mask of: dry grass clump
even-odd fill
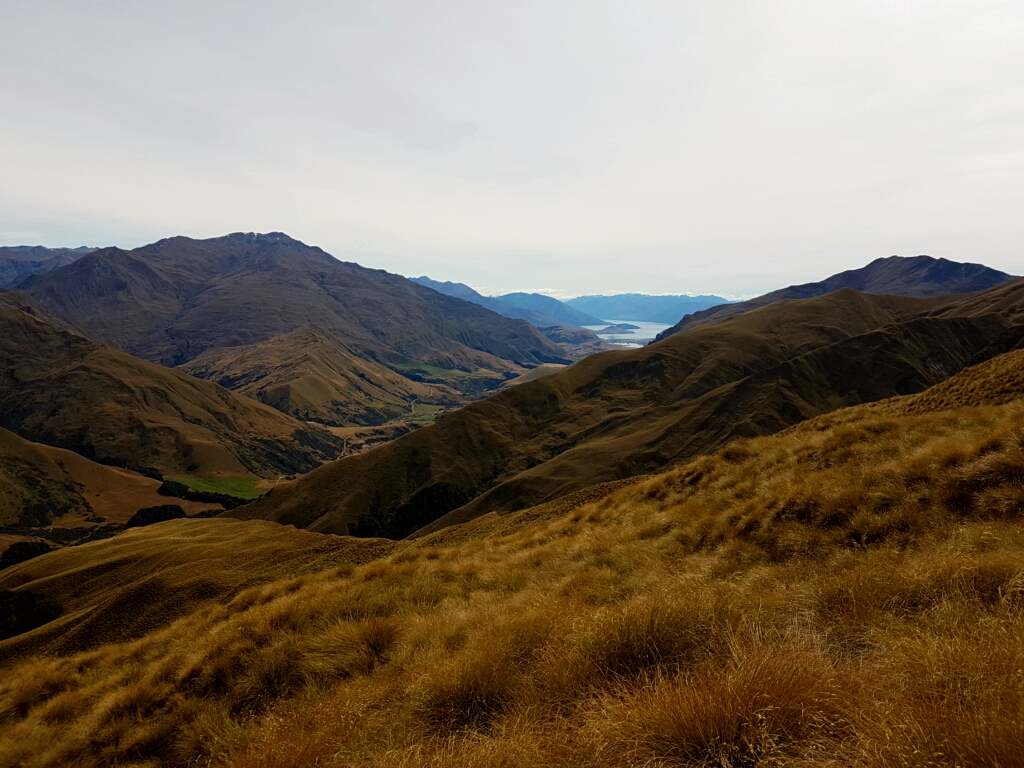
[[[471,523],[474,535],[439,534],[399,545],[392,555],[361,565],[334,563],[322,572],[264,584],[211,604],[131,642],[106,644],[88,653],[32,660],[6,668],[0,682],[0,765],[139,765],[291,768],[301,766],[661,766],[678,765],[1011,766],[1024,754],[1024,428],[1022,402],[907,414],[893,402],[824,416],[773,437],[747,441],[581,505]]]

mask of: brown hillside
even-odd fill
[[[98,516],[111,523],[125,523],[137,509],[169,503],[167,497],[157,494],[160,481],[124,469],[97,464],[71,451],[30,442],[4,429],[0,429],[0,525],[34,526],[47,524],[60,517],[63,524],[73,517],[77,523],[85,518]],[[209,509],[212,505],[175,499],[190,514]]]
[[[282,528],[258,521],[247,523],[216,520],[175,520],[122,532],[113,538],[56,551],[0,572],[0,591],[15,589],[43,596],[61,606],[62,616],[44,627],[0,643],[0,666],[28,653],[69,654],[110,642],[141,636],[195,610],[201,604],[228,598],[246,588],[287,577],[320,571],[333,565],[358,564],[389,554],[392,542],[359,542]]]
[[[269,407],[218,386],[96,344],[79,335],[54,326],[11,305],[13,300],[0,301],[0,426],[32,441],[69,449],[98,462],[138,469],[153,468],[170,474],[233,475],[253,474],[270,476],[308,470],[330,456],[342,443],[324,430],[311,428]]]
[[[410,412],[412,403],[453,405],[461,401],[459,393],[447,387],[413,381],[371,360],[353,355],[326,333],[309,327],[255,344],[239,347],[211,349],[180,367],[187,373],[216,383],[269,405],[302,421],[313,421],[333,426],[362,425],[379,425]]]
[[[699,766],[1014,766],[1024,750],[1023,634],[1024,630],[1024,390],[1010,402],[1002,373],[1020,367],[1019,353],[969,371],[940,390],[824,414],[776,435],[740,441],[658,476],[592,490],[570,504],[479,518],[462,529],[395,543],[327,537],[254,522],[184,521],[162,524],[101,543],[39,557],[0,576],[0,595],[49,601],[65,612],[51,623],[0,643],[0,764],[25,766],[210,765],[216,768],[385,768]],[[913,413],[921,401],[948,402],[951,409]],[[118,613],[113,598],[144,610]],[[956,393],[982,399],[971,408]],[[243,578],[255,585],[233,596]]]
[[[92,253],[70,265],[29,280],[21,286],[48,309],[65,317],[90,338],[164,365],[181,365],[209,349],[250,345],[309,326],[320,328],[354,353],[398,369],[423,363],[449,371],[473,372],[482,369],[500,374],[521,372],[518,366],[565,361],[563,351],[526,322],[504,318],[479,306],[440,294],[397,275],[338,261],[325,252],[278,233],[263,235],[239,233],[209,240],[174,237],[130,251],[109,248]]]
[[[684,329],[719,321],[782,300],[810,298],[845,288],[850,288],[865,293],[918,297],[934,297],[969,293],[987,290],[1013,279],[1010,275],[979,264],[955,262],[940,258],[936,259],[928,256],[906,257],[893,256],[878,259],[862,268],[836,274],[823,281],[787,287],[744,302],[720,305],[686,315],[675,325],[657,336],[658,341]]]
[[[289,484],[283,484],[258,502],[227,514],[263,518],[329,532],[404,536],[424,525],[428,531],[491,511],[509,511],[537,504],[593,484],[660,470],[665,466],[713,450],[736,438],[773,433],[810,417],[849,405],[923,390],[971,364],[1014,347],[1024,336],[1024,280],[964,299],[918,299],[864,295],[848,289],[813,299],[777,303],[714,325],[701,326],[642,349],[594,355],[558,373],[510,389],[439,419],[436,424],[362,455],[344,458]]]

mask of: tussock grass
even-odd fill
[[[996,406],[961,381],[978,406],[952,408],[942,393],[850,409],[804,423],[776,436],[734,443],[721,452],[559,512],[557,505],[470,524],[474,535],[444,533],[404,543],[381,559],[252,587],[136,639],[65,657],[37,658],[5,669],[0,682],[0,765],[144,765],[290,768],[296,766],[665,766],[680,765],[1019,766],[1024,737],[1024,403],[1005,394]]]

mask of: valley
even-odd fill
[[[0,293],[0,669],[0,765],[416,766],[515,765],[556,766],[810,764],[819,757],[867,766],[908,763],[914,756],[1001,765],[1018,752],[1020,688],[1003,672],[1019,662],[1021,516],[1024,506],[1024,280],[964,269],[883,260],[882,274],[913,276],[878,294],[849,288],[850,276],[716,309],[675,329],[648,320],[622,319],[581,327],[549,297],[506,293],[498,310],[561,324],[542,327],[492,311],[479,293],[465,299],[338,261],[282,234],[174,239],[131,251],[97,249]],[[970,692],[935,714],[925,704],[965,675],[962,657],[983,659],[970,672]]]

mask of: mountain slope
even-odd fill
[[[718,321],[780,300],[808,298],[821,295],[844,288],[851,288],[859,292],[914,297],[932,297],[970,293],[989,289],[1014,278],[1010,275],[979,264],[954,262],[927,256],[907,257],[892,256],[878,259],[862,268],[839,273],[819,282],[792,286],[743,302],[717,306],[688,314],[658,336],[657,341],[689,327],[705,323]]]
[[[303,421],[314,421],[332,426],[357,425],[378,425],[409,412],[413,403],[455,405],[459,394],[446,387],[413,381],[373,361],[355,356],[322,331],[308,327],[251,345],[208,350],[182,366],[181,370],[255,399]]]
[[[650,295],[630,293],[629,294],[580,296],[566,301],[569,306],[607,320],[633,320],[656,323],[673,324],[679,321],[684,315],[728,303],[726,299],[711,295],[692,296],[684,295]]]
[[[772,433],[810,417],[848,405],[919,391],[980,360],[1011,349],[1024,338],[1024,280],[964,300],[924,299],[864,295],[848,289],[812,299],[777,303],[715,325],[700,326],[643,349],[594,355],[556,374],[523,384],[438,419],[437,423],[365,454],[339,460],[275,491],[232,515],[270,519],[324,531],[405,535],[423,526],[460,522],[489,511],[510,511],[546,501],[592,484],[645,473],[711,450],[735,438]]]
[[[580,327],[588,325],[600,325],[603,320],[573,307],[552,297],[535,293],[515,292],[499,296],[500,300],[522,309],[543,313],[555,318],[558,324]]]
[[[0,294],[0,426],[32,441],[67,448],[96,461],[138,469],[154,468],[164,473],[213,475],[288,474],[313,468],[340,447],[340,442],[324,430],[311,428],[271,408],[215,385],[96,344],[22,310],[17,295]]]
[[[89,247],[69,248],[48,248],[41,246],[16,246],[12,247],[0,247],[0,289],[13,288],[30,276],[48,272],[71,263],[98,249]]]
[[[394,368],[422,363],[448,370],[467,372],[482,370],[518,375],[522,367],[548,362],[566,362],[562,351],[529,324],[504,318],[475,305],[442,295],[399,276],[338,261],[320,249],[305,245],[280,233],[264,235],[239,233],[209,240],[175,237],[130,251],[108,248],[91,254],[70,265],[26,281],[22,287],[49,310],[64,317],[91,338],[152,361],[172,366],[188,362],[208,349],[245,346],[313,325],[339,340],[354,353]]]

